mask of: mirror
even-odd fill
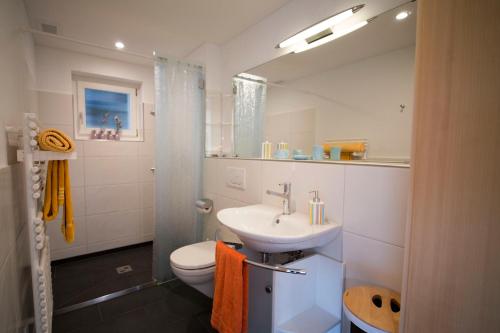
[[[369,161],[404,162],[409,160],[410,153],[415,51],[416,21],[416,2],[410,2],[371,19],[365,26],[338,39],[301,53],[290,53],[237,75],[234,79],[233,152],[235,156],[246,158],[345,159],[361,159]],[[411,15],[398,21],[395,16],[404,11]],[[265,141],[271,144],[271,156],[267,152],[269,146]]]

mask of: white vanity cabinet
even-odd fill
[[[344,264],[319,254],[315,254],[283,266],[303,269],[307,271],[306,275],[285,274],[277,272],[273,272],[272,323],[272,333],[320,333],[331,332],[340,333],[341,329],[343,282],[344,278]]]

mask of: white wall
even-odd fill
[[[71,71],[78,71],[131,80],[142,82],[142,98],[145,103],[154,103],[154,71],[153,66],[140,65],[79,53],[53,48],[41,46],[37,46],[35,52],[36,58],[37,90],[54,92],[64,94],[72,94],[72,82]]]
[[[24,326],[33,313],[28,235],[25,217],[24,185],[22,165],[16,162],[15,155],[15,148],[7,147],[6,136],[3,131],[0,137],[0,229],[0,332],[24,332]],[[21,126],[23,112],[36,112],[36,94],[31,90],[35,81],[33,43],[31,36],[20,32],[19,28],[28,24],[25,9],[22,1],[14,0],[5,0],[0,2],[0,130],[4,131],[4,126],[9,125]]]
[[[36,96],[32,92],[35,80],[35,66],[33,48],[33,41],[31,35],[22,32],[18,29],[27,23],[27,19],[23,3],[21,1],[9,0],[5,0],[0,3],[1,8],[0,15],[0,98],[0,128],[3,130],[7,126],[22,126],[22,114],[25,112],[36,112]],[[15,149],[7,147],[6,135],[0,135],[0,167],[15,163],[16,159]]]
[[[222,54],[220,46],[212,43],[205,43],[199,47],[189,54],[186,58],[188,61],[192,61],[204,65],[205,69],[206,86],[206,90],[210,92],[222,92],[222,78],[221,76],[223,64],[222,61]]]
[[[359,138],[368,139],[368,158],[390,158],[409,159],[413,105],[414,56],[415,48],[411,46],[320,73],[286,83],[287,88],[269,87],[266,114],[302,113],[307,109],[313,109],[316,113],[314,143],[320,144],[329,139],[351,139]],[[266,131],[276,137],[277,133],[284,132],[287,126],[293,126],[279,116],[273,116],[270,120],[277,120],[266,124]],[[309,132],[311,127],[307,122],[303,121],[299,124],[305,125],[304,130],[294,129],[294,133]],[[307,91],[326,98],[317,97],[300,91]],[[291,142],[299,136],[289,136],[287,143]],[[406,105],[404,112],[400,112],[400,104]]]
[[[268,189],[279,191],[278,184],[289,180],[292,184],[292,205],[296,211],[308,213],[309,191],[319,189],[320,198],[325,202],[325,214],[327,218],[343,225],[343,235],[327,246],[316,251],[346,263],[346,287],[361,284],[376,284],[400,291],[402,282],[404,235],[408,190],[409,169],[404,167],[362,166],[343,164],[229,159],[206,158],[204,166],[204,195],[214,200],[214,211],[205,219],[204,238],[213,239],[217,228],[221,229],[221,235],[224,240],[238,241],[237,237],[219,223],[216,214],[220,209],[263,203],[281,207],[281,200],[264,192]],[[242,190],[226,187],[226,167],[237,167],[246,169],[246,189]]]
[[[154,164],[154,118],[149,112],[153,109],[154,96],[153,67],[138,65],[77,53],[44,47],[36,47],[40,122],[45,127],[56,127],[73,136],[73,112],[71,71],[77,71],[127,79],[142,82],[141,90],[144,107],[145,142],[125,142],[77,141],[78,159],[70,162],[70,170],[76,231],[75,240],[72,244],[65,243],[60,233],[58,220],[48,224],[48,231],[51,238],[51,252],[54,260],[152,240],[154,220],[154,179],[150,169]]]

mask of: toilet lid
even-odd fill
[[[215,265],[215,250],[216,242],[212,241],[206,241],[202,242],[193,244],[182,247],[176,250],[171,254],[170,259],[171,263],[177,267],[183,269],[200,269],[210,267]]]

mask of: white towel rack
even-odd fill
[[[34,319],[35,331],[38,333],[48,333],[52,331],[52,323],[53,305],[51,272],[50,245],[49,238],[46,234],[46,228],[42,216],[41,210],[45,176],[45,169],[42,163],[51,160],[61,160],[76,159],[76,152],[72,153],[63,153],[40,151],[37,143],[36,138],[40,130],[36,114],[32,113],[24,113],[24,120],[22,146],[23,150],[18,150],[18,161],[24,162],[24,171],[26,190],[27,219],[29,236],[31,265],[33,291],[34,309]]]

